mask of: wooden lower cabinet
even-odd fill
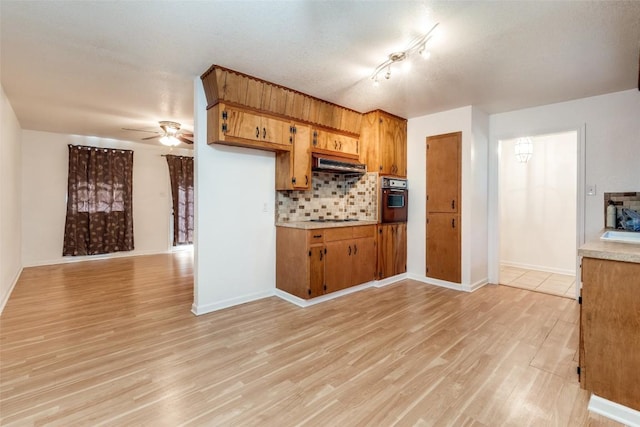
[[[378,264],[377,279],[383,279],[406,272],[407,244],[407,232],[406,223],[393,223],[391,224],[380,224],[378,227]]]
[[[306,299],[333,292],[374,280],[376,261],[375,225],[347,227],[308,230],[285,227],[277,227],[276,238],[276,287],[295,296]]]
[[[582,299],[580,323],[580,343],[579,356],[581,386],[598,396],[636,410],[640,409],[640,264],[592,258],[582,258]]]
[[[427,216],[426,257],[426,276],[432,278],[443,280],[455,283],[461,283],[461,250],[460,215],[447,213],[429,213]]]

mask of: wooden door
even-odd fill
[[[446,213],[429,213],[427,217],[427,229],[426,276],[455,283],[461,283],[461,269],[460,232],[459,215]]]
[[[293,163],[292,180],[293,188],[298,189],[309,189],[311,186],[311,160],[310,155],[311,132],[308,126],[295,125],[294,141],[292,153],[293,157]]]
[[[427,137],[427,153],[426,157],[427,169],[427,212],[447,212],[454,213],[459,212],[460,187],[461,153],[461,132],[458,132],[449,134]]]
[[[353,245],[351,281],[351,285],[357,285],[371,281],[375,279],[376,259],[376,246],[374,237],[368,237],[353,240]]]
[[[326,293],[332,292],[346,288],[351,285],[351,272],[353,249],[353,240],[340,240],[326,243],[325,273]]]
[[[324,245],[319,245],[315,246],[311,246],[309,251],[310,255],[309,266],[309,282],[310,290],[309,297],[311,298],[319,296],[324,293],[325,275],[325,249]]]

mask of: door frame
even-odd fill
[[[560,133],[577,132],[577,169],[576,208],[576,277],[575,296],[577,300],[580,294],[581,258],[577,253],[577,249],[585,243],[585,215],[586,195],[585,191],[586,173],[586,154],[585,150],[586,124],[580,126],[557,128],[538,129],[527,133],[527,135],[515,134],[498,135],[491,138],[489,142],[489,203],[488,210],[489,218],[488,229],[489,233],[488,262],[489,283],[499,284],[500,262],[500,159],[500,141],[513,139],[525,136],[536,136]]]

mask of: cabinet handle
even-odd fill
[[[357,254],[357,245],[354,244],[354,255]]]
[[[342,150],[342,141],[340,141],[338,142],[339,146],[339,149]]]
[[[313,142],[312,142],[315,147],[317,144],[317,139],[318,135],[317,131],[314,131],[313,134]]]
[[[356,141],[356,153],[359,153],[359,141]]]
[[[334,140],[334,149],[336,149],[337,151],[338,147],[338,142]]]
[[[306,187],[309,183],[309,180],[308,175],[305,175],[305,185]]]
[[[318,235],[313,235],[313,238],[320,238],[323,236],[320,234]]]
[[[349,244],[348,251],[348,255],[351,256],[351,254],[352,250],[350,245]]]
[[[320,259],[322,262],[323,258],[323,252],[321,249],[320,254]]]
[[[259,127],[256,127],[256,138],[259,138],[260,132]]]
[[[456,199],[452,200],[451,205],[451,209],[454,210],[455,208],[455,200]]]
[[[267,136],[266,132],[266,128],[263,128],[263,139],[266,139],[266,134]]]
[[[454,219],[453,217],[452,221],[451,225],[452,223],[452,228],[455,228],[455,217]]]

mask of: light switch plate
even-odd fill
[[[587,195],[590,196],[595,196],[596,194],[596,186],[595,184],[593,185],[587,185]]]

